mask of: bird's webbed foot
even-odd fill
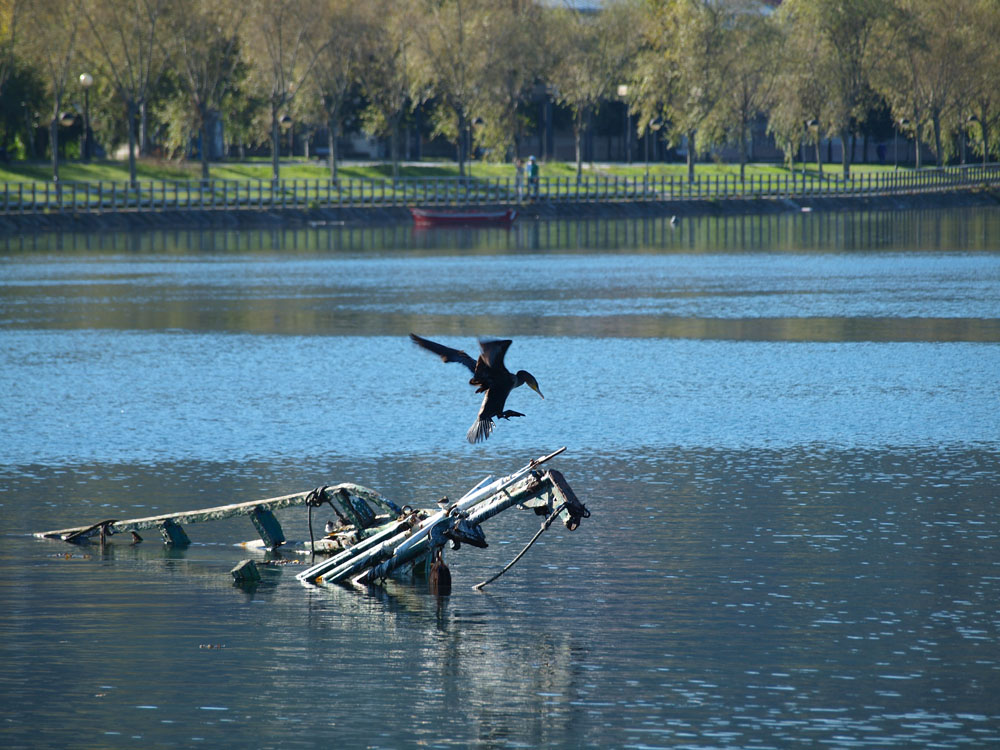
[[[510,410],[506,410],[499,415],[499,417],[508,420],[513,417],[521,417],[525,416],[524,414],[516,411]]]

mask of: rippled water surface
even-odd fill
[[[0,739],[6,747],[626,747],[630,748],[995,747],[1000,743],[1000,411],[1000,210],[691,219],[673,228],[664,220],[520,222],[511,230],[414,231],[409,226],[6,237],[0,241]],[[481,594],[470,587],[506,564],[536,532],[538,518],[513,510],[485,524],[489,549],[450,552],[453,595],[438,599],[417,581],[361,591],[302,587],[295,564],[269,566],[253,591],[234,587],[228,570],[247,554],[231,545],[255,535],[246,519],[187,527],[194,545],[175,551],[149,533],[142,544],[77,547],[33,538],[30,532],[274,496],[347,480],[373,487],[398,502],[427,505],[565,444],[568,451],[554,462],[594,514],[574,533],[553,526],[511,571]],[[458,365],[445,365],[405,340],[410,330],[466,349],[481,335],[512,336],[509,364],[534,372],[546,399],[521,388],[508,404],[528,416],[502,423],[485,446],[463,442],[479,403]],[[278,514],[289,538],[309,537],[303,508]]]

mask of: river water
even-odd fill
[[[976,208],[945,212],[819,213],[758,217],[519,222],[511,229],[414,230],[408,226],[21,236],[0,238],[0,738],[4,748],[295,747],[661,748],[996,747],[1000,740],[1000,377],[1000,210]],[[553,461],[593,513],[575,533],[553,526],[512,570],[480,594],[471,586],[504,566],[538,529],[538,517],[513,510],[484,525],[490,548],[449,552],[455,591],[439,599],[418,582],[362,590],[303,587],[294,564],[267,566],[256,589],[234,588],[228,570],[246,554],[232,544],[255,536],[247,519],[187,527],[193,546],[170,550],[149,532],[142,544],[77,547],[31,537],[31,532],[275,496],[348,480],[369,486],[398,502],[426,506],[564,445],[568,451]],[[516,390],[507,405],[528,416],[502,423],[483,446],[464,442],[479,403],[459,365],[446,365],[408,343],[410,330],[473,352],[477,335],[511,336],[508,364],[534,373],[546,398]],[[289,538],[309,536],[303,508],[278,513]]]

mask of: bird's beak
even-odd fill
[[[529,387],[537,393],[541,397],[544,399],[544,395],[541,392],[536,382],[528,382]]]

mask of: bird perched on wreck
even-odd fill
[[[486,440],[494,429],[494,418],[508,419],[525,415],[505,408],[506,400],[513,389],[525,384],[544,398],[534,376],[522,369],[512,374],[504,365],[504,358],[512,340],[479,339],[480,351],[478,359],[474,359],[464,351],[442,345],[411,333],[409,338],[417,345],[441,357],[443,362],[457,362],[466,366],[472,374],[469,384],[477,386],[476,393],[485,393],[476,421],[467,432],[467,438],[470,443],[477,443]]]

